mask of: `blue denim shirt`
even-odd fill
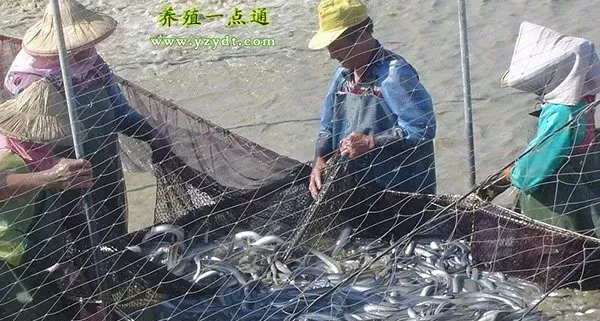
[[[115,117],[117,121],[116,126],[116,130],[132,137],[135,134],[143,136],[142,131],[140,127],[144,128],[145,131],[152,130],[143,127],[147,127],[147,122],[144,116],[131,107],[117,84],[115,83],[111,72],[105,88],[112,102],[111,106],[115,109]]]
[[[402,139],[407,147],[414,147],[426,141],[433,140],[436,132],[436,122],[431,97],[420,81],[416,70],[400,56],[396,56],[394,60],[388,61],[380,61],[370,66],[369,70],[381,84],[381,90],[385,101],[390,110],[397,118],[397,125],[389,130],[386,134]],[[335,95],[345,80],[343,74],[350,71],[340,66],[336,72],[326,97],[322,110],[320,125],[320,133],[327,135],[332,135],[332,123]],[[334,150],[339,143],[334,141],[332,146],[327,150],[316,151],[318,156],[322,156]],[[376,147],[390,142],[383,139],[375,139]],[[402,133],[402,137],[393,134],[392,131],[398,131]]]
[[[387,169],[395,168],[398,173],[389,173],[388,177],[377,182],[387,185],[383,187],[398,186],[400,190],[409,191],[422,191],[425,186],[435,186],[435,170],[432,139],[433,141],[436,131],[436,122],[431,97],[420,81],[417,71],[399,55],[393,55],[393,59],[385,60],[380,60],[370,66],[366,72],[371,74],[376,86],[380,86],[383,100],[387,107],[377,111],[373,109],[367,112],[383,112],[395,119],[395,124],[390,128],[380,128],[375,130],[373,135],[375,147],[389,146],[394,145],[394,153],[385,153],[388,158],[393,156],[392,164],[386,165]],[[333,122],[336,95],[347,80],[346,75],[351,74],[349,70],[339,66],[335,74],[322,108],[319,137],[316,149],[316,156],[325,156],[338,148],[340,141],[343,137],[334,133]],[[386,175],[385,172],[378,175]]]

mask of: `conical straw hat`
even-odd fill
[[[65,48],[68,53],[84,49],[93,46],[106,38],[115,30],[117,23],[114,19],[107,15],[86,9],[83,5],[73,0],[58,0],[65,42]],[[58,47],[56,39],[56,32],[53,23],[53,15],[51,3],[48,5],[41,21],[38,22],[25,33],[22,43],[23,49],[31,55],[44,56],[51,56],[58,55]]]
[[[40,143],[47,143],[54,142],[69,146],[71,137],[69,118],[66,101],[63,97],[47,79],[40,79],[29,86],[16,97],[0,104],[0,134],[22,141]]]

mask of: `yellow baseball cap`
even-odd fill
[[[313,36],[308,45],[309,48],[316,50],[325,48],[334,41],[345,31],[349,28],[359,24],[368,18],[367,9],[365,5],[359,0],[322,0],[317,7],[319,18],[319,31]]]

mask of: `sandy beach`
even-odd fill
[[[110,14],[119,22],[116,33],[96,47],[116,73],[198,115],[279,153],[304,162],[312,160],[321,106],[337,63],[325,51],[312,51],[307,48],[308,41],[317,27],[316,0],[212,0],[194,1],[172,0],[80,0],[86,7]],[[501,87],[499,80],[509,65],[520,22],[529,21],[600,43],[600,27],[595,18],[600,16],[600,2],[585,0],[470,0],[467,6],[477,180],[482,180],[514,159],[527,143],[529,112],[535,103],[533,96]],[[433,98],[438,124],[435,144],[439,193],[463,193],[469,190],[469,183],[461,75],[457,1],[435,0],[411,0],[403,1],[365,0],[375,24],[375,35],[385,47],[402,55],[419,71],[421,80]],[[26,29],[40,17],[47,1],[35,0],[0,0],[0,33],[21,37]],[[154,180],[150,174],[127,174],[127,187],[132,231],[152,223]],[[266,38],[275,40],[275,46],[236,47],[230,46],[156,46],[149,39],[160,35],[185,38],[211,37]],[[163,27],[157,22],[161,9],[170,6],[179,13],[194,7],[206,14],[223,14],[225,18],[203,21],[199,27]],[[248,20],[252,8],[267,7],[270,24],[265,26],[253,23],[237,27],[227,27],[227,19],[237,6]],[[588,315],[575,315],[587,307],[571,307],[571,320],[587,320]],[[509,202],[511,195],[506,195],[497,202]]]

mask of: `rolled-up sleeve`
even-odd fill
[[[380,146],[393,143],[399,140],[404,140],[404,146],[415,146],[434,139],[436,130],[436,122],[431,97],[422,84],[421,84],[417,73],[411,65],[402,60],[391,61],[387,78],[382,83],[382,95],[391,112],[397,116],[397,124],[392,128],[374,135],[374,141],[376,146]]]
[[[329,154],[333,151],[333,128],[332,123],[335,99],[335,95],[342,76],[343,68],[340,67],[335,73],[324,103],[322,109],[319,132],[317,140],[315,156],[322,157]]]

